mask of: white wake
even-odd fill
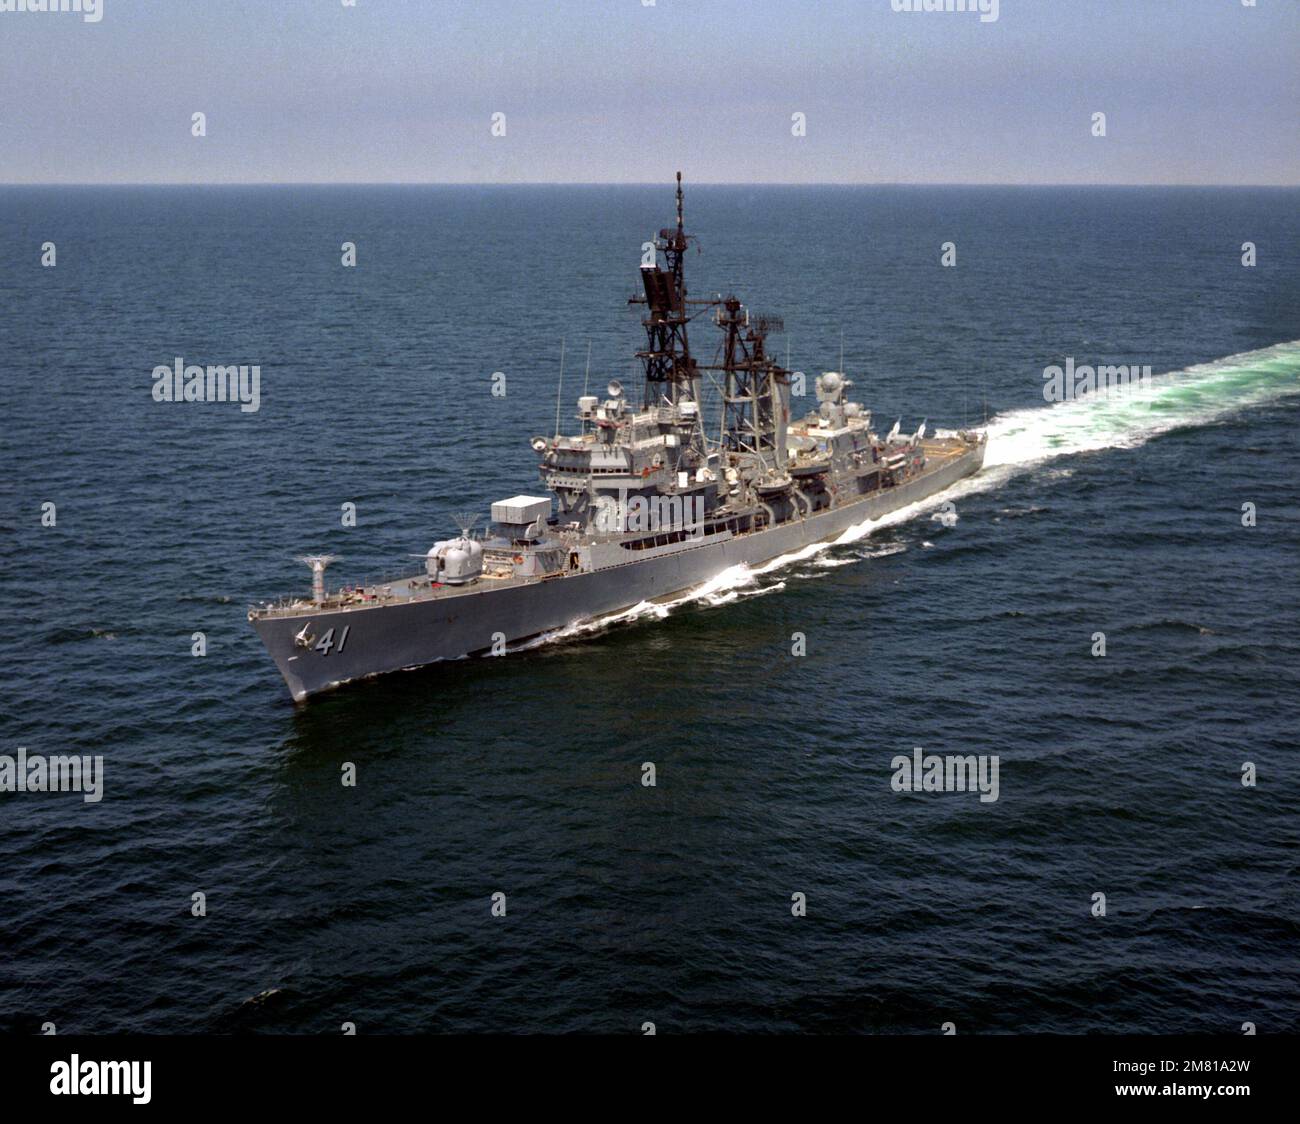
[[[1300,341],[1292,341],[1155,376],[1147,384],[1118,394],[1096,394],[1061,403],[1009,411],[989,421],[985,465],[981,472],[919,502],[850,527],[832,541],[815,543],[756,566],[735,565],[702,585],[664,602],[643,602],[613,616],[577,623],[533,639],[511,650],[525,650],[650,617],[661,619],[685,604],[711,607],[782,590],[788,581],[822,577],[831,568],[907,550],[902,543],[835,553],[836,548],[863,542],[881,530],[907,522],[927,512],[936,512],[938,522],[948,528],[956,522],[956,510],[945,506],[966,496],[999,488],[1013,476],[1057,458],[1115,448],[1134,448],[1172,429],[1210,424],[1236,413],[1300,393]],[[781,580],[768,583],[761,579],[784,570]],[[1058,476],[1067,479],[1073,470],[1061,469]]]

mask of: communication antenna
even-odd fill
[[[555,436],[558,441],[560,434],[561,399],[564,367],[565,342],[562,336],[559,378],[557,385],[557,402],[556,413]]]
[[[324,576],[327,566],[333,562],[339,560],[339,556],[326,554],[322,555],[315,555],[299,556],[297,560],[307,565],[311,568],[313,576],[312,583],[312,593],[314,602],[318,604],[325,602],[325,593]]]
[[[840,347],[839,370],[842,374],[844,370],[844,333],[841,327],[840,336]]]
[[[589,380],[591,352],[592,346],[590,338],[587,351],[586,370],[584,378],[584,396],[587,395]]]

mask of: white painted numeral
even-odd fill
[[[334,628],[329,629],[313,647],[323,655],[328,655],[332,649],[337,653],[341,653],[347,640],[351,626],[345,626],[341,631],[337,645],[334,644]]]

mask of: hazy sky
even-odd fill
[[[890,0],[654,0],[355,0],[102,0],[103,19],[93,24],[72,13],[0,12],[0,182],[528,182],[658,182],[679,166],[696,182],[1168,183],[1300,184],[1300,2],[1291,0],[1092,0],[1000,0],[996,22],[965,12],[893,12]],[[207,137],[191,137],[191,114],[207,116]],[[1106,113],[1106,137],[1092,136],[1092,113]],[[492,114],[505,113],[506,136],[491,136]],[[807,136],[790,134],[795,112],[806,114]]]

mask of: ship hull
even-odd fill
[[[579,572],[540,581],[494,588],[482,583],[459,596],[313,612],[255,617],[252,622],[296,701],[360,678],[503,649],[507,645],[697,588],[733,566],[759,564],[819,542],[830,541],[850,527],[930,497],[980,469],[985,451],[982,443],[937,468],[866,499],[789,521],[756,533],[727,538],[602,569]],[[295,639],[306,626],[313,637],[334,629],[337,638],[347,629],[345,643],[324,652],[298,644]]]

